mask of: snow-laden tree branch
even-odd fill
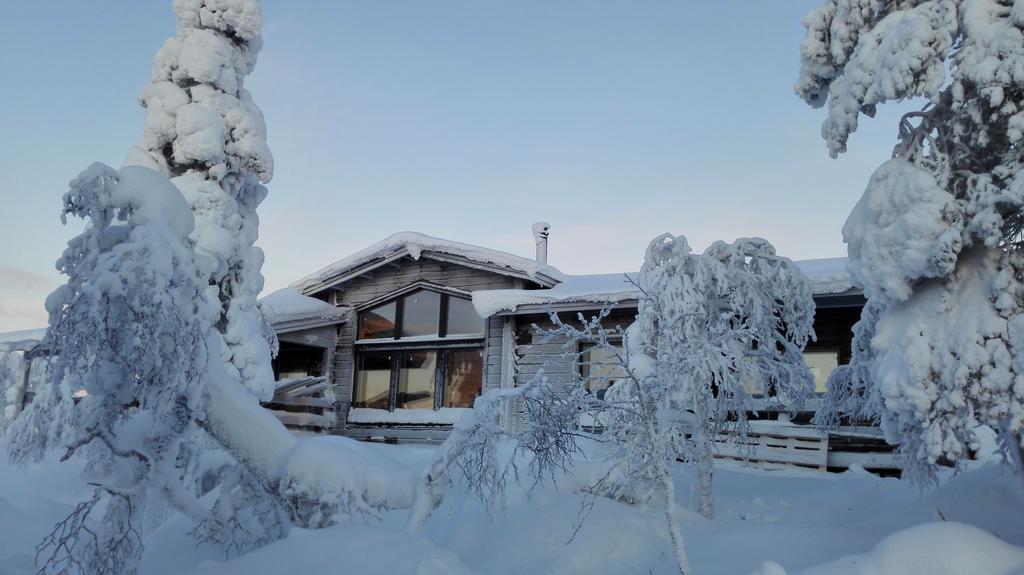
[[[760,239],[741,239],[732,244],[717,242],[700,255],[691,253],[685,238],[665,234],[651,242],[637,282],[641,295],[637,320],[626,330],[605,325],[609,309],[589,319],[579,315],[573,323],[551,312],[552,329],[535,328],[543,342],[560,341],[575,364],[586,365],[588,350],[599,349],[619,371],[602,399],[587,390],[580,372],[567,384],[553,384],[541,372],[523,387],[491,391],[478,399],[473,411],[461,420],[425,474],[407,527],[417,530],[440,503],[446,486],[463,485],[492,512],[502,507],[507,479],[526,475],[535,483],[584,469],[594,475],[585,490],[589,497],[609,497],[633,503],[660,498],[681,574],[689,573],[689,562],[677,516],[672,468],[681,460],[697,467],[701,489],[699,511],[709,518],[713,511],[712,486],[714,443],[745,438],[752,393],[765,393],[780,405],[798,404],[814,385],[800,353],[810,337],[814,306],[807,279],[790,260],[777,256],[769,243]],[[511,433],[501,424],[506,402],[519,401],[526,415],[526,428]]]
[[[1024,23],[1018,3],[995,0],[930,0],[926,1],[830,0],[807,16],[797,94],[816,107],[828,102],[828,116],[821,131],[833,156],[844,151],[861,113],[871,116],[879,103],[918,97],[927,99],[923,109],[903,116],[893,157],[877,169],[843,228],[850,258],[848,270],[870,300],[857,331],[852,366],[838,371],[829,386],[830,408],[818,418],[823,424],[836,424],[838,413],[879,419],[889,441],[898,444],[912,475],[928,480],[938,462],[961,460],[978,447],[974,428],[986,424],[1000,433],[1011,460],[1020,461],[1024,404],[1024,358],[1022,351],[1021,239],[1024,199],[1021,156],[1024,131]]]

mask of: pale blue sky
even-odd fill
[[[268,289],[276,288],[399,230],[412,230],[531,255],[530,223],[541,219],[552,223],[550,262],[570,274],[637,270],[648,240],[663,231],[686,234],[698,250],[714,240],[759,234],[795,259],[844,255],[840,227],[875,166],[888,157],[896,134],[897,109],[885,109],[855,136],[849,154],[833,162],[818,134],[824,111],[807,108],[791,91],[798,70],[802,15],[818,1],[647,2],[434,0],[413,2],[264,0],[264,50],[247,85],[266,116],[277,169],[260,217]],[[142,113],[135,98],[148,79],[152,55],[174,30],[169,1],[135,0],[20,2],[4,0],[0,32],[0,199],[0,331],[44,324],[41,301],[59,279],[52,264],[75,228],[59,224],[60,199],[69,180],[95,160],[118,166],[141,131]]]

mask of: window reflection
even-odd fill
[[[358,339],[367,339],[390,338],[395,337],[396,302],[391,302],[366,311],[361,314],[359,328]]]
[[[437,351],[411,351],[403,354],[399,361],[400,366],[399,373],[397,407],[407,409],[425,408],[434,409],[434,399]]]
[[[420,290],[404,297],[401,333],[401,337],[411,337],[437,335],[440,315],[440,301],[441,295],[435,292],[424,290]]]
[[[447,336],[483,335],[484,331],[484,322],[476,312],[471,301],[464,299],[450,296],[447,317]]]
[[[580,356],[580,375],[584,382],[585,388],[589,391],[597,394],[599,398],[603,398],[605,390],[617,381],[625,376],[620,360],[616,355],[616,353],[621,357],[624,352],[621,342],[614,342],[611,349],[595,346],[584,349]]]
[[[389,409],[390,403],[390,388],[392,356],[388,353],[376,352],[368,352],[359,354],[359,362],[353,400],[353,406],[358,407]]]
[[[479,349],[470,349],[468,350],[454,350],[449,353],[450,359],[447,366],[443,394],[443,407],[472,407],[475,399],[481,392],[483,377],[483,351]]]
[[[822,394],[826,392],[828,379],[832,372],[839,364],[839,351],[834,350],[806,350],[804,353],[804,360],[810,370],[815,382],[815,392]]]

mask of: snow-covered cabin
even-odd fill
[[[334,400],[332,433],[358,438],[441,440],[478,394],[491,389],[520,385],[542,368],[549,379],[570,381],[580,368],[558,342],[533,341],[533,325],[550,325],[548,309],[567,314],[566,318],[595,314],[604,306],[614,307],[606,321],[626,327],[635,319],[638,295],[627,274],[567,275],[547,263],[547,226],[534,226],[538,257],[527,258],[495,250],[410,232],[401,232],[294,282],[291,287],[264,298],[264,305],[276,309],[277,299],[308,299],[309,316],[288,321],[272,316],[282,345],[274,367],[281,378],[324,377],[330,382]],[[845,272],[845,257],[797,262],[811,279],[817,311],[814,327],[819,338],[806,349],[806,358],[822,392],[831,369],[850,360],[852,329],[866,300]],[[607,373],[581,373],[593,382],[607,382]],[[590,358],[589,370],[594,371],[601,358]],[[315,322],[301,328],[301,321]]]

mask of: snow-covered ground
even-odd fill
[[[859,470],[838,474],[797,471],[766,471],[747,468],[738,463],[721,463],[716,476],[717,518],[708,522],[691,510],[694,482],[683,466],[675,471],[686,540],[696,574],[917,575],[1008,575],[1024,572],[1024,482],[990,462],[979,466],[924,492],[907,482],[880,478]],[[570,537],[580,517],[581,497],[565,484],[561,488],[511,489],[506,514],[489,523],[479,504],[454,494],[428,521],[421,535],[408,535],[402,528],[405,512],[386,513],[380,522],[353,521],[320,530],[294,529],[286,539],[241,557],[228,560],[214,548],[195,546],[187,519],[176,517],[147,536],[143,575],[337,573],[442,575],[447,574],[670,574],[676,571],[661,512],[654,504],[645,508],[599,499],[574,539]],[[31,574],[34,545],[87,493],[77,477],[75,463],[59,465],[53,460],[21,469],[0,463],[0,574]],[[415,471],[427,464],[434,448],[430,446],[363,444]]]

